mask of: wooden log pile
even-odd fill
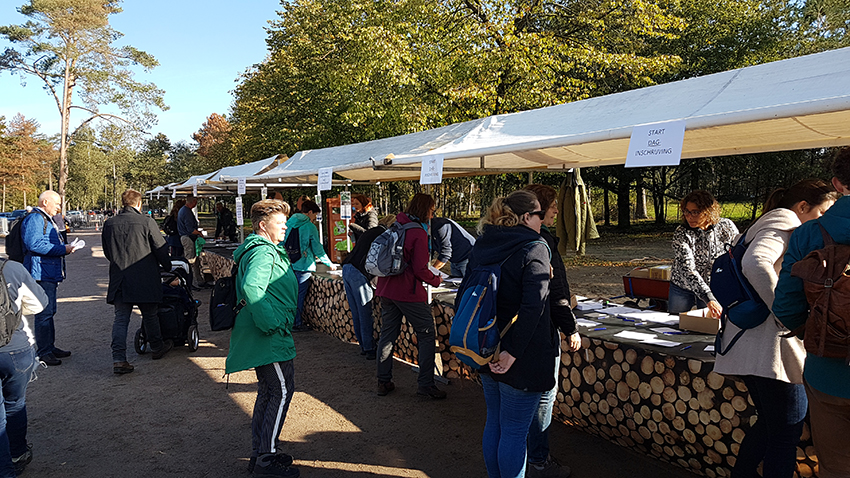
[[[713,373],[711,363],[646,350],[636,345],[623,344],[585,337],[580,351],[568,353],[563,341],[558,392],[553,417],[562,422],[710,478],[730,476],[741,442],[758,417],[743,381]],[[347,342],[356,342],[349,307],[341,280],[315,276],[306,300],[304,319],[313,327]],[[477,380],[477,373],[461,362],[450,352],[448,343],[451,323],[454,312],[452,304],[435,300],[432,305],[443,375],[447,378]],[[817,477],[817,459],[807,424],[798,451],[798,465],[795,478]],[[416,335],[405,320],[394,350],[395,356],[412,363],[417,363]],[[380,329],[380,300],[373,301],[376,340]]]

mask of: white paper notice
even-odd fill
[[[650,334],[631,331],[622,331],[614,335],[614,337],[642,341],[656,338],[655,334]]]
[[[626,160],[625,167],[670,166],[676,166],[680,163],[682,152],[685,128],[685,120],[637,126],[633,128]]]
[[[332,168],[319,168],[318,173],[318,191],[324,191],[332,189]]]
[[[681,343],[662,339],[652,338],[654,339],[649,339],[641,341],[641,343],[659,346],[666,347],[675,347],[681,345]]]
[[[176,189],[172,189],[172,196],[171,194],[172,199],[175,198],[176,198]]]
[[[198,194],[198,186],[197,181],[193,186],[193,196],[197,196]]]
[[[240,196],[246,194],[246,178],[244,177],[239,177],[238,180],[238,193]]]
[[[236,199],[236,208],[235,206],[236,221],[237,225],[241,226],[244,224],[243,211],[243,206],[242,197],[238,196]]]
[[[264,186],[261,189],[261,199],[266,199],[268,195],[268,188]]]
[[[340,218],[343,220],[349,220],[352,218],[351,203],[351,192],[345,191],[340,193]]]
[[[601,323],[581,318],[577,318],[575,323],[579,326],[584,327],[594,327],[600,325],[601,325]]]
[[[714,345],[706,345],[704,349],[705,352],[714,352],[715,350],[715,349]]]
[[[442,180],[443,166],[443,156],[428,156],[423,158],[421,166],[420,184],[440,184]]]
[[[598,302],[589,301],[587,302],[579,302],[576,307],[577,310],[584,311],[604,308],[604,306],[602,303]]]

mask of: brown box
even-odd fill
[[[682,330],[688,330],[708,334],[717,334],[720,327],[720,320],[716,318],[708,317],[708,309],[704,308],[681,313],[679,315],[679,328]]]
[[[649,272],[650,274],[650,278],[658,280],[663,280],[670,281],[671,275],[672,265],[663,265],[661,266],[657,266],[650,268]]]
[[[628,276],[634,278],[650,278],[650,268],[644,267],[638,267],[629,272]]]
[[[572,294],[570,298],[570,305],[572,309],[575,309],[577,307],[578,303],[578,302],[577,298],[575,294]]]

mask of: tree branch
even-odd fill
[[[92,116],[82,122],[68,137],[73,137],[81,128],[95,119],[100,118],[105,119],[109,121],[115,120],[119,120],[124,122],[128,124],[133,124],[128,120],[116,115],[105,113],[99,113],[88,108],[76,105],[73,105],[69,108],[75,108],[83,110],[88,112],[92,114]]]

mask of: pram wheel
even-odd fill
[[[134,342],[134,346],[137,353],[141,355],[147,353],[149,350],[149,346],[146,340],[146,337],[143,328],[139,328],[135,335]]]
[[[193,325],[189,327],[187,335],[187,345],[190,351],[193,352],[197,351],[199,347],[199,334],[197,325]]]

